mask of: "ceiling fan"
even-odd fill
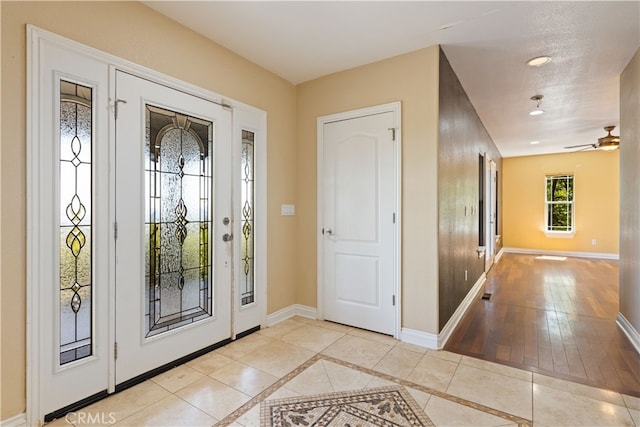
[[[585,147],[577,151],[587,150],[591,148],[598,150],[606,150],[604,151],[613,150],[619,148],[620,140],[620,136],[611,135],[611,131],[616,127],[614,126],[607,126],[603,129],[609,133],[605,136],[598,139],[597,143],[576,145],[572,146],[564,147],[566,149]]]

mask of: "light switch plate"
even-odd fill
[[[295,205],[291,204],[282,204],[281,207],[281,215],[284,216],[291,216],[295,215]]]

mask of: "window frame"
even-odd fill
[[[545,237],[571,238],[575,236],[575,175],[572,173],[545,174],[544,191],[545,202],[544,213],[545,222],[544,229]],[[555,179],[571,179],[572,194],[571,200],[563,201],[549,201],[548,187],[549,181]],[[570,212],[571,223],[568,230],[553,230],[549,228],[553,225],[549,224],[550,213],[549,209],[555,205],[568,205]]]

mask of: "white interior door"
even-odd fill
[[[325,123],[323,127],[322,156],[323,196],[323,264],[324,318],[333,321],[387,334],[395,334],[395,268],[394,245],[396,229],[394,212],[396,184],[394,139],[396,128],[394,113],[390,111],[341,121]]]
[[[231,337],[232,222],[231,186],[231,113],[215,103],[118,71],[116,81],[117,105],[116,132],[116,216],[118,236],[116,242],[116,384],[120,384],[165,364]]]

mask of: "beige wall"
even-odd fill
[[[621,76],[620,101],[621,120],[620,125],[621,146],[620,151],[621,158],[620,165],[621,182],[620,193],[620,208],[621,212],[620,227],[620,311],[636,330],[640,333],[640,167],[640,101],[640,50],[639,48]]]
[[[438,45],[425,49],[332,75],[299,85],[297,100],[298,177],[297,214],[298,253],[297,262],[298,270],[297,299],[298,303],[316,307],[317,297],[317,249],[317,190],[317,128],[316,121],[319,116],[397,101],[402,101],[402,165],[403,169],[402,220],[403,233],[402,258],[402,323],[404,327],[431,333],[438,333],[437,212],[438,69],[439,53]]]
[[[268,114],[268,233],[271,237],[268,243],[268,313],[295,303],[295,269],[290,268],[295,257],[296,230],[294,221],[279,215],[279,204],[296,200],[295,86],[138,3],[130,2],[2,2],[2,98],[1,169],[2,218],[1,229],[1,309],[1,402],[0,419],[4,420],[25,410],[26,300],[26,23],[31,24],[213,91],[266,110]]]
[[[590,252],[613,254],[619,254],[619,151],[587,151],[572,153],[507,158],[503,159],[502,199],[503,203],[503,243],[505,247],[557,251]],[[575,197],[575,225],[576,233],[573,238],[549,238],[544,235],[545,219],[544,201],[545,197],[545,176],[559,173],[574,173]],[[592,246],[592,239],[596,239],[597,244]]]

